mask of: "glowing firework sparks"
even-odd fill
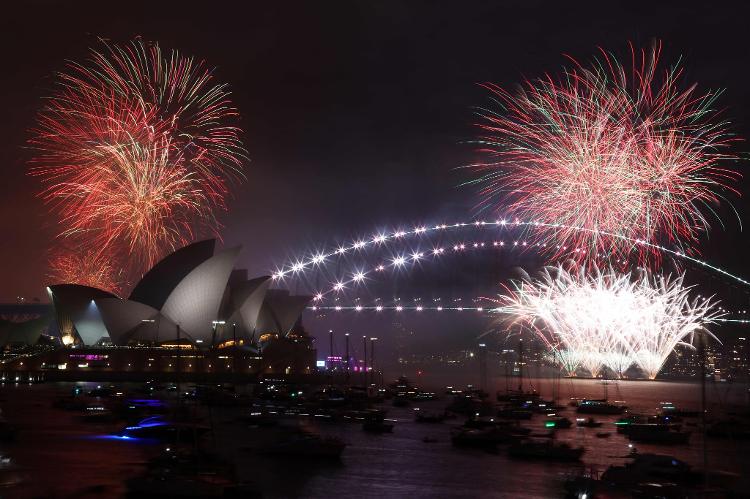
[[[136,142],[103,147],[99,150],[104,163],[92,167],[84,183],[69,182],[56,186],[56,194],[71,200],[60,207],[66,236],[91,233],[105,247],[126,247],[130,253],[140,256],[148,266],[159,258],[165,246],[171,248],[180,246],[194,237],[193,227],[198,219],[213,227],[218,226],[211,211],[206,208],[211,202],[197,177],[192,174],[182,160],[170,158],[171,149],[168,145],[154,144],[145,149]],[[79,195],[85,191],[85,198]]]
[[[711,300],[689,299],[689,288],[683,284],[683,277],[651,277],[644,273],[640,277],[608,271],[584,272],[584,266],[573,273],[560,266],[545,269],[540,279],[526,279],[515,284],[515,289],[499,301],[504,304],[503,311],[509,314],[514,320],[528,325],[554,349],[575,352],[577,362],[596,376],[604,365],[621,374],[633,361],[652,379],[656,376],[667,358],[678,344],[688,345],[694,333],[704,331],[713,337],[706,327],[724,315]]]
[[[569,377],[575,376],[577,370],[580,364],[581,356],[575,351],[564,349],[552,349],[548,355],[548,360],[553,363],[559,365]]]
[[[60,74],[58,89],[39,114],[38,125],[30,142],[38,152],[31,173],[42,177],[46,185],[42,195],[56,213],[62,213],[62,236],[83,235],[92,247],[127,252],[141,269],[151,265],[165,252],[189,242],[199,233],[217,234],[218,225],[213,212],[224,209],[229,183],[241,177],[241,162],[245,154],[239,136],[241,130],[231,125],[238,113],[231,104],[226,86],[214,83],[211,72],[201,63],[174,52],[164,53],[158,45],[137,40],[125,45],[103,44],[103,51],[93,51],[86,64],[70,63],[66,72]]]
[[[83,249],[79,251],[64,249],[53,256],[49,263],[50,273],[48,277],[52,283],[69,283],[85,285],[118,294],[121,292],[122,275],[120,269],[112,262],[110,254],[105,256],[101,251],[91,251]]]
[[[735,158],[727,149],[733,139],[727,135],[727,123],[718,119],[712,107],[718,92],[699,94],[694,85],[682,90],[679,85],[683,70],[676,66],[661,72],[658,62],[661,48],[657,43],[650,51],[633,52],[632,68],[626,68],[607,53],[587,67],[577,63],[557,80],[549,77],[528,82],[514,94],[492,84],[485,85],[501,104],[501,111],[481,111],[483,136],[478,140],[491,161],[473,166],[481,175],[475,182],[482,185],[483,207],[501,210],[521,218],[552,224],[546,234],[582,250],[573,257],[582,262],[590,254],[615,252],[618,257],[635,248],[647,262],[649,246],[632,244],[616,236],[662,244],[672,244],[691,252],[699,234],[710,227],[704,211],[713,213],[726,191],[736,192],[733,185],[740,174],[719,166],[722,161]]]
[[[624,374],[634,362],[634,359],[626,353],[615,347],[612,351],[606,353],[603,358],[603,364],[619,377],[621,378]],[[656,369],[657,374],[659,369]]]

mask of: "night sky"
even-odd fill
[[[457,187],[467,176],[459,167],[473,161],[473,106],[487,104],[487,93],[476,84],[489,81],[511,89],[522,78],[558,72],[565,61],[563,52],[587,61],[600,46],[626,57],[628,40],[644,46],[657,37],[665,42],[664,61],[685,57],[687,82],[698,82],[701,89],[726,88],[720,101],[739,136],[750,137],[750,53],[747,41],[748,8],[745,3],[698,3],[692,8],[685,2],[598,2],[573,7],[571,2],[438,2],[202,2],[95,3],[37,2],[5,8],[0,27],[3,73],[0,83],[3,117],[0,122],[0,303],[19,296],[42,297],[47,251],[54,243],[55,227],[36,194],[40,183],[25,174],[31,152],[23,148],[43,96],[51,94],[53,72],[63,69],[65,59],[82,60],[99,37],[124,42],[137,35],[197,57],[217,67],[216,79],[230,83],[251,160],[246,168],[247,181],[235,189],[222,233],[225,245],[244,245],[240,265],[262,274],[291,257],[402,224],[451,222],[472,217],[474,191]],[[701,248],[705,258],[736,272],[750,275],[747,253],[750,243],[738,220],[726,215],[726,229],[717,226]],[[746,200],[733,199],[746,226],[749,212]],[[741,189],[748,193],[747,173]]]

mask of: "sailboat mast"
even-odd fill
[[[519,372],[519,378],[518,391],[521,392],[523,391],[523,341],[522,337],[519,341],[519,352],[518,356]]]

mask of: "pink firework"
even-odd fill
[[[100,251],[81,249],[77,250],[69,249],[60,249],[50,258],[49,265],[50,270],[48,278],[52,284],[78,284],[88,286],[107,291],[117,295],[122,291],[123,277],[121,269],[113,262],[111,255],[107,255]]]
[[[136,274],[147,268],[166,252],[185,244],[202,234],[216,235],[219,228],[215,212],[225,210],[230,183],[243,177],[241,169],[245,154],[235,122],[237,114],[225,85],[215,83],[210,70],[202,63],[137,39],[129,44],[117,45],[103,42],[101,51],[93,50],[87,63],[70,63],[66,71],[58,75],[58,88],[39,113],[38,125],[30,142],[37,152],[30,173],[42,178],[45,185],[42,195],[54,213],[60,215],[61,236],[83,241],[91,248],[106,248],[112,254],[127,255]]]
[[[571,256],[581,261],[600,254],[626,258],[635,250],[640,263],[658,260],[659,254],[651,250],[646,242],[676,247],[681,251],[692,252],[700,234],[710,228],[709,220],[727,192],[737,193],[733,186],[740,174],[720,164],[735,157],[728,148],[734,140],[727,132],[727,122],[720,120],[712,105],[719,92],[698,93],[695,85],[681,88],[682,68],[659,69],[660,44],[656,44],[649,50],[633,51],[632,64],[628,69],[605,52],[588,67],[576,62],[557,79],[550,76],[525,83],[516,93],[508,92],[493,84],[485,84],[499,102],[499,111],[482,111],[482,151],[490,160],[473,166],[480,176],[474,182],[481,184],[482,206],[514,218],[539,222],[543,227],[538,234],[559,257],[563,246],[580,250]]]

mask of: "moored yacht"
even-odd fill
[[[612,415],[622,414],[628,408],[624,405],[610,403],[606,400],[602,399],[583,399],[578,402],[577,408],[577,412],[583,414],[589,414]]]
[[[180,442],[195,443],[203,436],[211,431],[210,427],[196,423],[166,420],[160,416],[153,416],[142,420],[135,425],[126,427],[119,433],[119,437],[133,439],[149,439],[158,440],[164,442]]]

